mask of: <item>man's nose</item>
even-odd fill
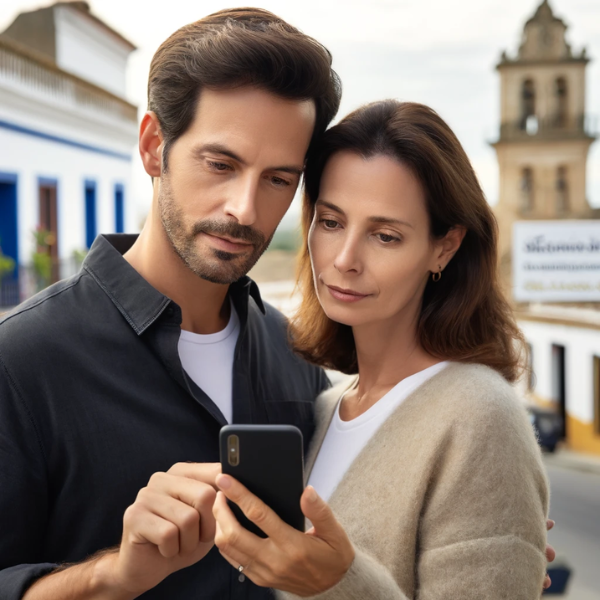
[[[231,191],[231,195],[227,201],[224,208],[226,215],[234,218],[240,225],[253,225],[257,219],[257,206],[260,181],[258,177],[253,177],[249,174],[247,177],[239,178],[238,183]]]
[[[344,235],[334,261],[334,266],[341,274],[360,274],[363,270],[363,258],[360,240],[358,236],[349,232],[348,234]]]

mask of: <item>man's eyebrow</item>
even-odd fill
[[[404,225],[414,229],[414,226],[409,222],[398,219],[388,217],[380,216],[373,216],[368,219],[370,222],[378,223],[396,225]],[[318,205],[326,207],[337,212],[341,214],[345,214],[341,208],[334,204],[321,199],[318,199],[316,203]]]
[[[245,166],[246,162],[238,155],[235,152],[223,145],[218,143],[210,143],[195,147],[193,151],[194,156],[200,158],[206,153],[211,153],[226,156]],[[303,173],[303,167],[294,165],[283,165],[271,167],[265,170],[273,171],[277,171],[289,173],[300,177]]]

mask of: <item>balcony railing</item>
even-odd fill
[[[137,107],[105,90],[60,69],[51,61],[35,55],[13,43],[0,38],[0,81],[5,80],[16,84],[37,93],[41,93],[65,106],[71,106],[88,109],[127,121],[137,123]]]
[[[556,140],[565,139],[593,139],[599,136],[598,117],[589,115],[563,119],[553,118],[540,118],[533,115],[516,122],[502,123],[500,129],[500,137],[498,141]]]
[[[48,286],[56,280],[68,278],[77,273],[81,268],[81,262],[74,258],[57,261],[51,268],[52,275],[48,278],[41,275],[31,266],[19,266],[15,272],[0,279],[0,313],[4,312],[7,308],[14,307],[43,289]]]

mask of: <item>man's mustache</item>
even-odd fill
[[[249,226],[243,225],[233,221],[202,220],[194,224],[192,232],[195,235],[202,233],[219,236],[223,236],[250,243],[256,247],[260,247],[265,244],[265,236],[257,230]]]

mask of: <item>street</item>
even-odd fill
[[[553,465],[550,458],[547,462],[547,469],[551,484],[551,500],[550,517],[556,521],[556,526],[549,534],[549,541],[555,547],[557,554],[557,563],[564,559],[573,569],[566,596],[553,596],[571,600],[600,600],[600,473],[582,472]]]

